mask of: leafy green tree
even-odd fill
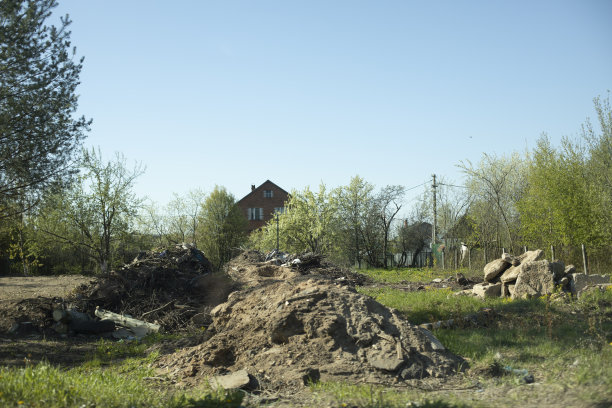
[[[125,158],[118,153],[114,161],[104,162],[99,150],[83,150],[83,157],[81,163],[82,172],[67,190],[58,192],[50,197],[43,211],[39,215],[38,228],[53,239],[59,240],[67,246],[84,251],[97,262],[102,273],[108,272],[113,265],[120,244],[130,240],[138,209],[142,202],[133,191],[134,182],[145,170],[137,163],[131,171],[127,168]]]
[[[584,243],[596,248],[608,245],[612,236],[612,166],[612,115],[608,98],[602,102],[598,97],[594,100],[600,126],[600,132],[596,131],[588,120],[582,128],[581,140],[574,141],[568,138],[563,139],[560,148],[554,148],[546,136],[540,138],[530,158],[526,192],[517,205],[521,215],[522,233],[531,245],[556,245],[577,247]]]
[[[373,211],[374,195],[373,197],[374,186],[358,176],[354,176],[351,180],[348,186],[339,187],[334,193],[338,204],[339,216],[342,221],[340,224],[341,241],[340,245],[344,256],[352,266],[357,262],[358,268],[361,268],[366,248],[365,236],[368,225],[368,218]]]
[[[44,25],[56,4],[55,0],[28,1],[24,0],[3,0],[0,4],[0,219],[18,212],[23,212],[38,202],[38,197],[44,189],[72,172],[72,159],[91,122],[83,117],[74,119],[78,98],[76,92],[83,59],[73,61],[75,50],[71,49],[68,17],[62,18],[59,27]],[[11,201],[25,204],[20,206],[10,205]]]
[[[468,190],[470,205],[469,215],[474,222],[473,230],[475,235],[474,240],[485,248],[493,243],[499,247],[511,248],[519,242],[520,224],[519,215],[516,204],[523,194],[526,178],[525,174],[526,162],[516,152],[508,156],[499,157],[484,154],[478,166],[474,166],[470,161],[462,162],[458,166],[467,177],[466,186]]]
[[[214,190],[208,196],[202,205],[199,216],[198,241],[199,248],[203,251],[212,264],[215,269],[219,270],[223,264],[230,260],[235,250],[246,242],[246,238],[247,221],[237,205],[234,196],[223,187],[215,186]]]
[[[405,193],[405,187],[398,185],[388,185],[380,190],[376,197],[375,202],[376,202],[375,209],[377,215],[379,219],[379,224],[382,232],[383,240],[383,246],[382,250],[383,254],[383,264],[384,268],[388,268],[388,251],[390,238],[391,226],[394,219],[402,207],[401,201]]]
[[[332,256],[338,253],[338,214],[337,195],[333,192],[328,192],[325,185],[321,182],[318,192],[314,192],[308,187],[301,191],[292,191],[289,199],[285,206],[286,211],[278,216],[280,250],[296,253],[310,252]],[[258,232],[252,234],[251,241],[252,245],[261,250],[270,250],[276,248],[276,219],[273,219]]]

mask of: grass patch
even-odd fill
[[[309,385],[312,393],[319,399],[332,399],[331,404],[327,401],[323,405],[342,407],[381,408],[402,408],[406,407],[431,408],[463,408],[471,407],[474,405],[466,405],[460,402],[455,398],[451,397],[441,398],[427,398],[417,391],[398,391],[380,386],[370,385],[357,385],[335,382],[323,382]]]
[[[153,407],[187,408],[192,407],[238,407],[242,400],[242,394],[238,392],[221,391],[219,392],[203,391],[188,393],[178,393],[153,387],[144,379],[152,373],[144,364],[137,368],[113,370],[97,368],[80,368],[65,370],[47,363],[22,368],[0,368],[0,406],[41,407]]]
[[[212,391],[208,389],[200,389],[187,392],[180,392],[171,387],[150,379],[156,375],[150,365],[158,357],[157,353],[146,353],[146,349],[155,342],[160,340],[160,336],[152,336],[140,342],[134,341],[113,342],[108,340],[100,340],[96,349],[87,362],[77,368],[65,369],[45,362],[20,368],[0,367],[0,406],[37,407],[118,407],[161,407],[180,408],[239,407],[244,395],[236,391]]]
[[[504,305],[505,301],[501,298],[483,300],[469,296],[455,296],[450,288],[439,289],[426,287],[426,291],[407,292],[399,289],[389,288],[358,288],[359,292],[369,296],[388,307],[395,308],[407,318],[412,324],[418,324],[454,318],[478,311],[484,307],[491,307],[495,308]]]
[[[482,271],[471,270],[464,268],[456,270],[433,268],[410,268],[388,269],[377,268],[375,269],[365,269],[357,270],[357,272],[372,278],[375,282],[392,284],[396,284],[406,282],[429,282],[435,278],[444,279],[449,277],[453,277],[458,273],[462,273],[467,277],[482,276]]]

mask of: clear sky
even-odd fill
[[[408,188],[425,182],[434,173],[460,184],[463,177],[455,165],[466,158],[477,163],[483,152],[499,155],[532,147],[543,131],[556,142],[563,136],[576,135],[587,117],[594,118],[592,98],[612,88],[612,0],[449,1],[343,1],[337,0],[280,1],[226,0],[213,1],[61,0],[54,17],[68,13],[73,21],[71,38],[79,56],[86,56],[79,89],[79,112],[94,120],[86,146],[99,146],[107,159],[120,150],[130,162],[141,161],[148,168],[137,184],[135,191],[165,205],[174,191],[181,194],[198,187],[210,192],[215,184],[223,185],[239,199],[268,178],[286,190],[316,187],[322,181],[330,187],[346,185],[356,173],[375,185],[400,184]],[[415,189],[408,198],[424,190]]]

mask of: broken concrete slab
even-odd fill
[[[521,263],[520,262],[519,258],[511,255],[512,254],[507,253],[503,253],[501,259],[506,262],[512,265],[513,266],[517,266]]]
[[[502,283],[506,283],[515,281],[518,277],[521,271],[521,265],[517,265],[519,266],[513,266],[508,269],[501,275],[500,279]]]
[[[570,288],[573,295],[578,296],[586,286],[590,285],[603,284],[610,283],[610,275],[587,275],[583,273],[575,273],[571,275]]]
[[[501,259],[497,259],[490,262],[484,267],[484,281],[491,282],[507,269],[511,266],[511,264]]]
[[[555,286],[553,267],[551,263],[546,260],[541,260],[537,261],[532,261],[521,264],[521,272],[517,278],[514,290],[513,298],[522,298],[537,297],[553,293]]]
[[[518,258],[521,264],[534,261],[541,260],[544,255],[544,251],[540,249],[536,249],[538,250],[528,251],[519,256]]]
[[[483,299],[489,297],[499,297],[501,294],[501,290],[502,284],[500,283],[493,284],[488,282],[478,284],[474,285],[473,289],[473,293],[479,297]]]

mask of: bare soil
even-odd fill
[[[26,299],[41,297],[49,298],[58,297],[66,297],[80,285],[89,283],[96,280],[95,278],[79,275],[62,275],[58,276],[0,276],[0,302],[12,301]]]

